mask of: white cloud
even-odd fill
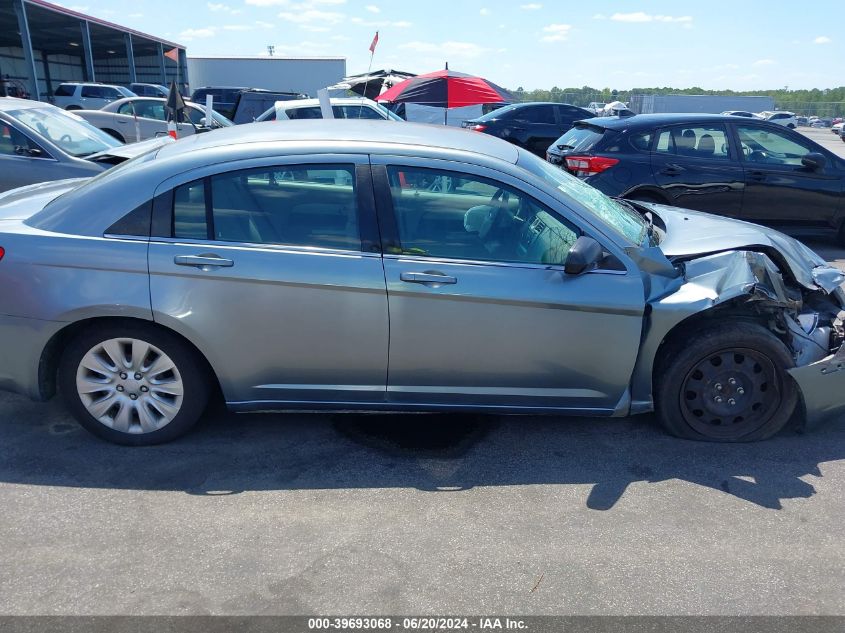
[[[319,6],[336,6],[345,4],[347,0],[302,0],[300,3],[293,0],[245,0],[246,4],[261,7],[278,6],[285,7],[293,11],[305,10],[312,9]]]
[[[541,37],[541,41],[546,42],[552,42],[565,41],[572,27],[567,24],[552,24],[541,29],[548,34]]]
[[[321,28],[341,22],[346,17],[342,13],[330,11],[324,11],[316,9],[306,9],[304,10],[284,11],[279,13],[278,17],[283,20],[288,21],[301,26],[306,25],[311,26],[311,29]],[[323,23],[319,26],[312,26],[312,22]]]
[[[519,5],[522,10],[538,10],[542,9],[543,5],[542,4],[534,3],[530,3],[528,4]]]
[[[233,24],[229,25],[224,25],[222,30],[233,31],[247,31],[252,30],[252,26],[240,24]]]
[[[491,12],[490,11],[488,8],[483,8],[478,12],[483,16],[489,16]]]
[[[207,7],[210,11],[215,12],[222,12],[231,14],[236,15],[242,13],[241,9],[234,9],[230,6],[224,3],[220,3],[208,2]]]
[[[261,27],[259,28],[270,29],[275,27],[275,25],[274,24],[269,22],[259,20],[255,22],[256,26]]]
[[[826,36],[819,36],[814,39],[813,43],[818,44],[826,44],[832,42],[831,38],[830,38]]]
[[[185,41],[189,41],[198,38],[206,38],[215,36],[216,32],[216,27],[204,27],[206,28],[190,29],[186,29],[179,34],[180,38]]]
[[[448,41],[440,43],[436,43],[417,41],[412,41],[398,46],[401,49],[413,51],[418,53],[437,54],[451,58],[455,58],[474,59],[480,57],[489,52],[489,49],[473,43],[468,42]]]
[[[412,23],[407,21],[368,20],[366,20],[360,17],[354,17],[349,20],[355,25],[376,28],[386,28],[390,27],[397,28],[407,28],[413,25]]]
[[[364,7],[366,11],[377,14],[381,12],[381,10],[378,6],[374,5],[368,5]]]
[[[752,66],[757,67],[772,65],[776,63],[774,60],[770,59],[761,59],[752,63]]]
[[[630,13],[614,13],[609,19],[616,21],[632,23],[645,23],[652,22],[675,23],[690,24],[694,19],[690,16],[673,16],[657,14],[657,15],[648,14],[644,12],[634,12]]]

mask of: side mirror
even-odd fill
[[[603,256],[603,250],[600,244],[592,238],[587,236],[580,236],[569,250],[564,266],[565,274],[578,275],[596,266]]]
[[[814,170],[819,170],[823,168],[826,162],[825,156],[817,152],[811,152],[804,156],[801,161],[804,166]]]

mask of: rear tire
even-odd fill
[[[177,336],[164,330],[140,324],[124,325],[115,324],[84,330],[69,343],[65,349],[59,366],[58,383],[64,399],[70,411],[83,427],[98,437],[117,444],[137,446],[152,445],[172,440],[184,434],[193,427],[204,410],[209,396],[208,376],[201,358]]]
[[[766,328],[752,322],[726,321],[677,338],[668,344],[658,359],[655,375],[655,407],[659,421],[670,434],[686,439],[720,442],[746,442],[767,439],[779,432],[791,418],[798,403],[798,388],[786,371],[795,365],[792,356],[784,344]]]

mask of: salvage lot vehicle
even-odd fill
[[[502,107],[481,117],[463,122],[463,127],[501,138],[526,149],[541,157],[545,155],[546,149],[553,140],[571,128],[574,122],[596,116],[592,111],[565,103],[520,103]]]
[[[399,116],[389,110],[384,106],[370,99],[358,97],[340,97],[330,98],[334,119],[366,119],[404,121]],[[304,119],[322,119],[322,113],[318,99],[303,99],[292,101],[277,101],[273,107],[261,114],[255,121],[293,120]]]
[[[666,430],[683,438],[741,442],[766,438],[783,428],[796,411],[812,423],[845,409],[844,373],[843,275],[802,244],[769,228],[660,205],[616,201],[522,149],[486,135],[390,121],[293,121],[284,126],[248,125],[184,139],[138,157],[88,182],[55,183],[49,191],[23,189],[0,196],[0,386],[45,400],[60,386],[69,408],[85,428],[110,441],[138,445],[168,441],[186,432],[201,415],[211,391],[219,387],[230,409],[456,410],[620,416],[654,410]]]
[[[167,134],[167,121],[166,98],[133,97],[116,101],[99,110],[78,110],[75,114],[122,142],[132,142],[137,140],[136,131],[140,134],[140,141]],[[191,102],[185,102],[186,107],[184,114],[187,120],[176,123],[177,133],[180,137],[193,134],[199,129],[205,130],[229,127],[235,124],[214,110],[212,114],[213,118],[211,125],[207,127],[205,108]]]
[[[85,83],[67,82],[59,85],[55,91],[53,101],[56,106],[67,110],[98,109],[118,99],[136,96],[132,91],[122,86],[93,83]]]
[[[800,133],[767,122],[729,116],[688,114],[636,115],[626,119],[591,119],[580,123],[550,146],[547,155],[548,161],[566,168],[606,194],[711,212],[798,231],[832,234],[845,242],[845,161]]]
[[[30,184],[62,179],[91,177],[127,159],[147,151],[169,140],[154,140],[131,146],[127,146],[73,114],[46,103],[12,98],[0,98],[0,192]]]

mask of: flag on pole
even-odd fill
[[[179,48],[174,48],[164,53],[164,56],[172,60],[178,64],[179,58]]]
[[[373,54],[374,54],[376,48],[379,40],[379,33],[377,30],[368,51],[370,51],[372,55]]]

